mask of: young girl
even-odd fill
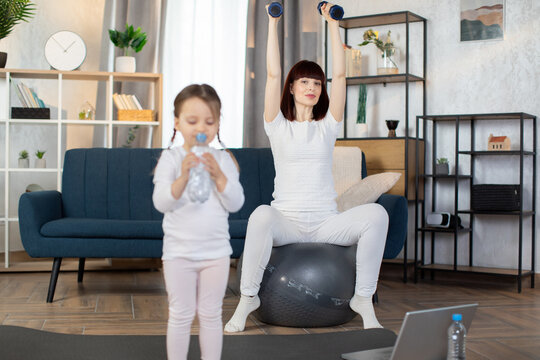
[[[174,102],[174,113],[175,117],[173,141],[178,130],[184,138],[184,146],[164,150],[155,169],[153,198],[154,206],[164,214],[163,225],[163,269],[169,304],[169,316],[167,334],[167,351],[169,359],[187,359],[191,324],[196,312],[200,323],[199,336],[202,360],[220,360],[222,345],[222,305],[229,273],[229,257],[232,251],[229,241],[228,214],[239,210],[243,206],[244,196],[236,163],[228,152],[213,149],[199,158],[189,150],[196,144],[196,134],[204,133],[209,144],[218,135],[221,103],[217,93],[210,85],[189,85],[179,93]],[[190,172],[199,162],[203,163],[215,185],[209,199],[203,203],[197,203],[190,200],[186,190]]]
[[[241,282],[240,286],[241,298],[233,316],[224,329],[228,332],[243,332],[247,316],[261,305],[258,294],[265,268],[270,258],[272,247],[299,242],[322,242],[345,246],[357,244],[355,293],[349,304],[352,309],[362,316],[364,329],[381,327],[376,318],[372,303],[372,296],[375,292],[387,234],[388,216],[383,207],[378,204],[365,204],[341,213],[337,213],[336,196],[332,175],[332,154],[345,109],[346,86],[344,53],[340,37],[338,22],[330,17],[329,12],[332,4],[327,3],[321,7],[323,17],[328,21],[329,34],[332,44],[332,92],[328,98],[325,85],[325,75],[320,66],[313,62],[304,60],[295,64],[288,74],[282,93],[280,88],[281,70],[277,31],[278,18],[269,17],[267,48],[267,77],[264,108],[264,128],[269,137],[276,170],[274,200],[270,206],[264,205],[258,207],[249,218],[243,257]]]

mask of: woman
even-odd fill
[[[281,73],[277,31],[278,18],[269,17],[267,52],[267,77],[264,112],[264,128],[270,140],[276,170],[274,200],[270,206],[264,205],[258,207],[249,218],[243,257],[241,284],[241,298],[234,315],[224,329],[228,332],[243,332],[247,316],[260,306],[260,301],[257,295],[265,268],[270,258],[272,247],[299,242],[320,242],[348,246],[358,243],[356,258],[356,279],[355,292],[349,306],[363,317],[364,328],[383,327],[377,322],[372,303],[372,296],[375,292],[387,234],[388,216],[383,207],[377,204],[363,205],[338,214],[332,172],[332,157],[335,141],[339,132],[344,112],[346,93],[345,64],[343,46],[340,38],[338,22],[330,17],[329,10],[332,4],[327,3],[322,8],[322,14],[328,23],[332,48],[332,91],[329,99],[326,91],[324,72],[315,62],[299,61],[289,72],[280,101],[280,83]]]

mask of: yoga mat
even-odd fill
[[[35,360],[47,359],[64,360],[84,360],[88,359],[113,360],[166,359],[165,336],[147,335],[81,335],[61,334],[21,327],[4,325],[0,327],[0,359]],[[383,329],[371,329],[367,330],[348,331],[320,334],[292,335],[225,335],[222,360],[261,360],[294,359],[324,360],[339,359],[342,353],[394,345],[396,336],[392,331]],[[188,359],[200,359],[198,336],[192,335]]]

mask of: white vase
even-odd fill
[[[46,159],[36,159],[35,162],[35,168],[46,168]]]
[[[27,158],[23,159],[18,159],[18,167],[21,168],[29,168],[29,159]]]
[[[354,122],[351,136],[357,138],[367,137],[368,135],[368,127],[367,123],[359,123],[361,124],[355,123]],[[351,137],[350,134],[349,137]]]
[[[120,56],[115,58],[115,71],[117,72],[130,73],[134,73],[136,69],[136,66],[135,57],[129,56]]]

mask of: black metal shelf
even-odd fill
[[[460,155],[471,155],[465,160],[470,162],[470,174],[439,175],[435,174],[416,174],[417,185],[420,178],[432,178],[431,187],[431,212],[435,212],[437,207],[437,188],[434,180],[454,179],[454,214],[469,216],[469,227],[465,229],[436,229],[425,227],[424,222],[426,215],[426,201],[415,200],[415,240],[418,245],[420,235],[421,257],[420,264],[415,270],[444,271],[471,273],[479,273],[508,276],[514,276],[517,280],[517,290],[521,293],[522,277],[531,276],[531,287],[534,288],[535,273],[536,217],[536,147],[537,131],[536,116],[521,112],[506,113],[443,115],[425,115],[416,117],[416,139],[420,136],[420,120],[423,121],[423,137],[427,143],[428,138],[432,141],[431,154],[431,165],[434,169],[437,156],[437,124],[441,122],[449,122],[454,124],[455,152],[454,159],[456,170],[463,159]],[[465,185],[456,180],[469,179],[470,203],[472,203],[472,190],[475,183],[475,163],[488,156],[516,156],[520,159],[514,163],[519,169],[520,202],[521,206],[518,211],[481,211],[469,209],[459,210],[459,190]],[[487,268],[474,266],[473,244],[474,240],[474,225],[475,219],[482,219],[476,215],[514,216],[518,218],[519,223],[518,236],[518,269]],[[475,141],[476,121],[510,121],[519,126],[519,149],[498,151],[476,150]],[[453,234],[453,264],[438,264],[435,258],[436,237],[437,233],[448,233]],[[530,265],[532,270],[523,270],[523,221],[525,217],[531,217],[531,256]],[[468,247],[469,253],[468,266],[458,265],[458,236],[463,232],[468,234]],[[470,128],[469,138],[470,144],[466,146],[469,150],[460,150],[460,127]],[[532,169],[530,181],[524,182],[524,157],[532,157]],[[430,233],[431,241],[431,264],[426,264],[427,260],[425,248],[426,233]],[[523,209],[525,183],[529,184],[531,204],[529,209]],[[530,137],[532,144],[528,150],[524,149],[525,136]],[[532,121],[532,131],[525,131],[525,121]],[[420,158],[418,153],[416,159],[416,169],[419,169]],[[428,121],[432,123],[429,135],[427,128]],[[424,151],[423,163],[426,163],[427,155]],[[428,188],[424,185],[424,199]],[[418,271],[414,273],[417,280]],[[422,210],[420,214],[419,205]]]
[[[487,151],[481,150],[483,151],[461,151],[457,152],[460,154],[469,155],[479,155],[500,156],[504,156],[515,155],[519,156],[521,155],[521,151],[517,150],[503,150],[491,151]],[[523,155],[528,155],[526,156],[535,155],[535,151],[523,151]]]
[[[339,21],[339,26],[345,29],[361,28],[366,27],[370,27],[382,25],[387,25],[417,22],[426,21],[426,19],[420,16],[408,11],[400,11],[402,12],[385,13],[354,17],[346,18]]]
[[[426,115],[426,105],[427,41],[426,37],[427,31],[427,19],[408,11],[375,14],[346,18],[339,21],[339,25],[344,31],[344,44],[348,44],[349,31],[356,29],[368,28],[378,26],[400,24],[404,27],[405,41],[405,48],[403,52],[405,57],[405,63],[399,74],[360,76],[346,78],[346,85],[351,86],[379,84],[399,84],[403,86],[405,103],[403,107],[402,127],[406,136],[396,139],[405,139],[404,152],[404,161],[405,165],[404,174],[404,195],[408,200],[410,195],[409,186],[409,158],[413,159],[412,151],[420,146],[418,136],[414,147],[407,141],[412,138],[409,134],[410,90],[410,83],[421,84],[422,88],[422,95],[418,95],[414,98],[421,99],[422,115]],[[422,68],[413,69],[414,73],[421,72],[421,74],[411,74],[410,63],[410,49],[411,23],[416,23],[415,27],[421,26],[421,34],[415,36],[421,43],[421,50],[417,55],[421,60]],[[403,280],[407,283],[408,272],[407,245],[408,241],[406,236],[403,253]],[[328,74],[328,46],[326,45],[324,54],[325,74]],[[347,121],[344,121],[343,128],[344,135],[342,140],[353,140],[348,137]],[[325,43],[328,44],[328,26],[325,21]],[[361,140],[374,140],[379,138],[369,137]],[[329,77],[328,82],[333,81]],[[415,264],[418,262],[415,256]]]
[[[370,76],[348,77],[346,79],[346,84],[349,85],[372,84],[377,84],[398,83],[415,82],[424,81],[426,80],[422,77],[410,74],[392,74],[390,75],[376,75]],[[330,82],[333,80],[329,77],[326,81]]]
[[[443,179],[451,179],[466,180],[472,179],[472,175],[454,175],[450,174],[446,175],[438,174],[423,174],[419,176],[426,178]]]
[[[425,232],[433,232],[448,233],[463,232],[470,232],[473,230],[469,228],[458,228],[457,230],[453,228],[445,228],[425,227],[421,227],[423,228],[418,228],[418,231]]]
[[[419,117],[425,120],[429,120],[434,122],[449,121],[460,121],[483,120],[504,120],[508,121],[516,120],[520,120],[521,118],[530,120],[532,119],[536,119],[537,116],[522,112],[514,112],[512,113],[496,113],[474,114],[460,114],[438,115],[425,115]]]
[[[458,210],[458,213],[465,214],[471,214],[492,215],[512,215],[517,216],[521,215],[526,216],[530,216],[535,214],[535,211],[530,210],[518,211],[489,211],[467,210]]]

